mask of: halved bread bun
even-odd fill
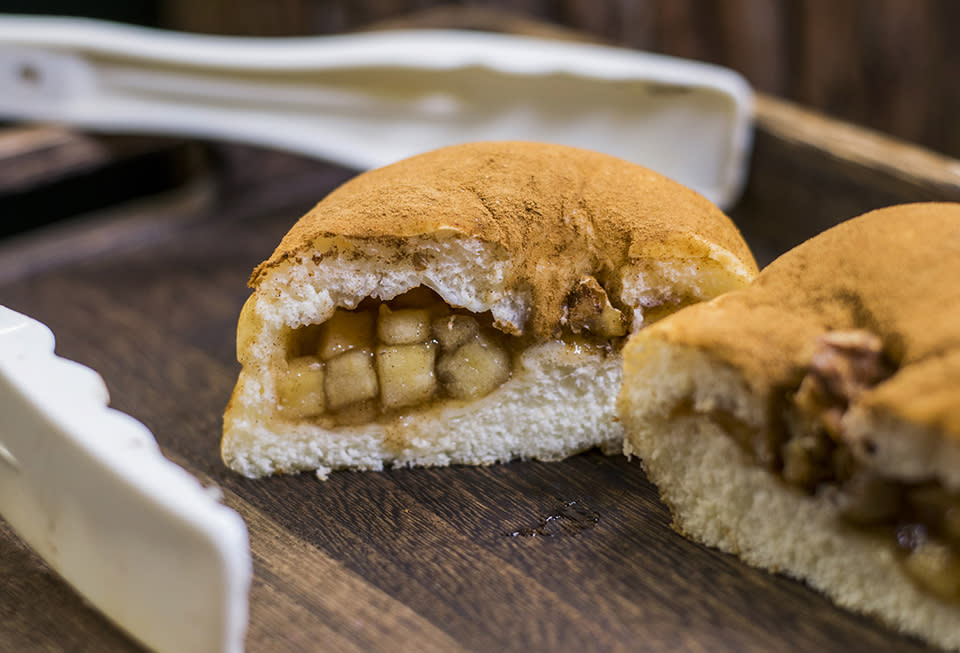
[[[750,287],[681,311],[634,336],[624,350],[624,380],[617,406],[626,431],[625,452],[638,456],[672,512],[676,529],[686,536],[737,555],[750,564],[803,579],[842,606],[877,617],[891,627],[946,648],[960,648],[960,205],[931,203],[889,207],[843,223],[788,252],[765,269]]]
[[[237,352],[243,369],[224,417],[223,458],[230,467],[249,476],[301,470],[380,469],[385,465],[486,464],[518,458],[558,459],[598,445],[620,452],[623,434],[613,412],[621,375],[620,347],[626,335],[667,312],[745,285],[757,274],[754,260],[733,224],[713,205],[695,193],[647,169],[602,154],[566,147],[518,142],[465,144],[428,153],[358,176],[329,195],[291,229],[270,258],[253,271],[253,292],[239,318]]]

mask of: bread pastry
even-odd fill
[[[233,469],[250,476],[301,470],[380,469],[385,465],[485,464],[517,458],[557,459],[596,446],[622,450],[622,429],[615,419],[614,402],[621,375],[620,347],[626,335],[671,310],[746,284],[757,272],[752,256],[733,224],[713,205],[695,193],[647,169],[595,152],[533,143],[505,142],[452,146],[359,175],[329,195],[297,223],[250,279],[253,291],[238,320],[237,351],[242,370],[224,417],[223,460]]]
[[[767,267],[749,288],[685,309],[637,334],[624,349],[624,380],[617,406],[626,430],[625,452],[638,456],[672,512],[675,527],[682,534],[737,555],[750,564],[803,579],[842,606],[874,616],[890,626],[945,648],[960,648],[960,204],[929,203],[881,209],[839,225],[788,252]]]

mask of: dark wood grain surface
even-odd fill
[[[187,187],[179,195],[0,242],[0,303],[45,322],[56,333],[58,353],[99,370],[111,392],[113,406],[140,419],[152,430],[165,454],[207,483],[222,487],[227,505],[239,511],[249,528],[254,565],[248,651],[616,651],[925,650],[923,646],[838,609],[801,584],[749,568],[731,557],[688,542],[669,529],[669,516],[636,460],[590,452],[558,463],[519,462],[484,468],[402,469],[376,473],[336,473],[323,483],[310,474],[250,480],[226,470],[218,455],[222,411],[236,377],[234,330],[251,268],[270,253],[278,239],[304,210],[352,173],[322,164],[253,149],[229,148],[219,177]],[[890,201],[960,198],[960,185],[949,176],[952,163],[911,147],[772,103],[762,104],[752,180],[734,215],[762,261],[834,221]],[[0,651],[137,650],[137,646],[86,605],[0,522]],[[896,155],[913,166],[880,165],[878,161]]]

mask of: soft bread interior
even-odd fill
[[[345,468],[377,470],[389,465],[487,464],[519,458],[558,459],[595,446],[619,452],[623,430],[616,420],[614,403],[621,379],[621,357],[616,348],[583,346],[576,340],[555,339],[524,341],[524,325],[531,310],[529,288],[514,282],[513,261],[495,244],[453,235],[400,241],[336,239],[319,243],[315,251],[285,261],[271,269],[244,307],[238,326],[238,358],[244,366],[224,419],[223,458],[230,467],[248,476],[316,469],[321,478],[331,470]],[[351,309],[367,298],[389,300],[419,286],[430,288],[451,306],[491,315],[496,327],[523,342],[523,352],[516,358],[512,377],[487,396],[472,402],[445,400],[399,413],[388,420],[329,428],[308,420],[286,419],[278,411],[277,381],[285,368],[293,329],[326,322],[337,309]],[[644,323],[646,313],[667,311],[742,285],[747,280],[707,255],[701,259],[669,259],[625,267],[618,277],[605,279],[610,302],[622,308],[636,329]]]
[[[765,408],[738,372],[696,348],[641,335],[630,343],[625,353],[624,385],[617,404],[626,433],[625,452],[638,456],[672,512],[676,529],[689,538],[737,555],[750,564],[806,581],[842,606],[874,616],[894,629],[921,637],[943,648],[960,649],[960,611],[955,604],[944,602],[919,589],[904,572],[888,540],[845,526],[838,518],[838,509],[828,494],[805,495],[757,465],[731,434],[731,423],[751,429],[765,428]]]
[[[469,404],[442,405],[398,418],[396,425],[375,423],[326,429],[306,422],[280,421],[245,407],[230,412],[232,437],[224,441],[223,452],[231,467],[249,476],[314,469],[322,479],[331,470],[343,468],[379,470],[386,466],[470,464],[489,464],[520,458],[555,460],[598,445],[613,453],[619,451],[623,432],[614,419],[614,398],[620,379],[619,356],[578,355],[559,343],[548,343],[525,351],[520,371],[492,394]],[[251,372],[242,372],[234,403],[256,404],[272,390]]]

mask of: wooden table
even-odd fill
[[[352,173],[331,166],[253,149],[230,148],[220,175],[194,181],[173,195],[0,242],[0,303],[45,322],[56,333],[58,353],[99,370],[111,391],[113,406],[140,419],[153,431],[165,454],[207,483],[222,487],[226,504],[241,513],[249,528],[254,567],[247,646],[249,651],[559,651],[563,650],[768,651],[924,650],[923,646],[835,608],[801,584],[749,568],[732,557],[692,544],[669,530],[669,516],[637,462],[592,452],[557,463],[519,462],[485,468],[405,469],[374,473],[336,473],[323,483],[310,474],[250,480],[226,470],[218,456],[221,414],[235,380],[234,329],[249,273],[304,210]],[[960,199],[960,164],[761,97],[752,179],[741,202],[732,212],[762,262],[838,220],[888,203],[925,199]],[[136,651],[138,647],[79,598],[0,522],[0,650]]]

